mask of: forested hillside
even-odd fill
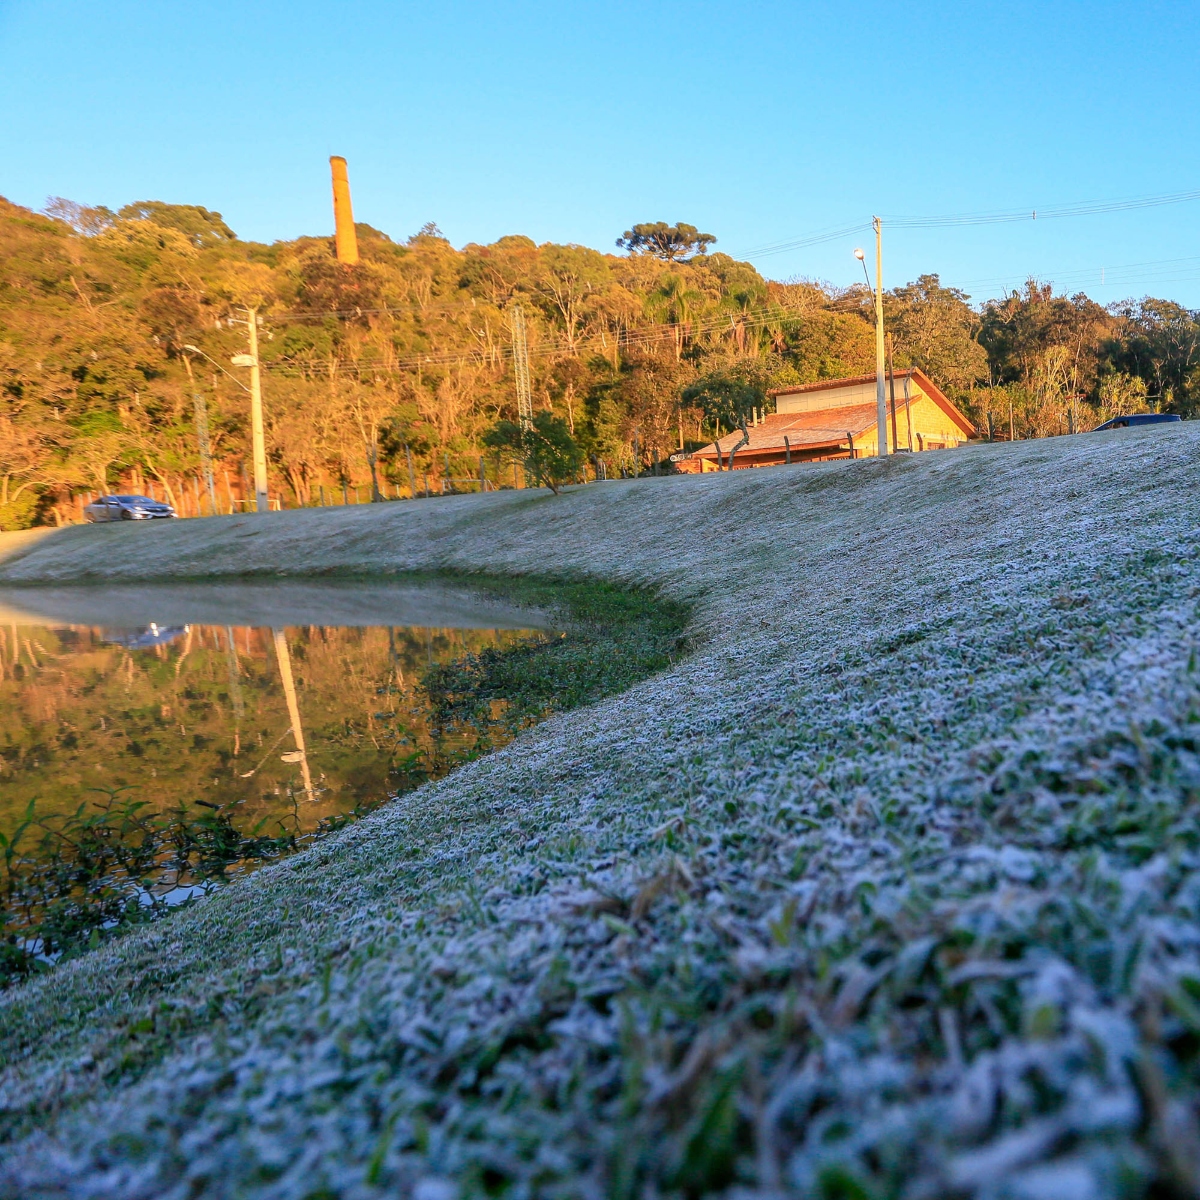
[[[339,264],[328,237],[308,237],[266,245],[241,241],[218,214],[196,207],[142,201],[113,212],[56,199],[40,214],[0,201],[0,529],[77,520],[84,496],[120,487],[164,495],[189,514],[200,506],[194,395],[207,402],[220,510],[244,497],[248,434],[245,370],[229,362],[246,348],[246,308],[258,310],[272,498],[289,507],[371,492],[372,463],[385,495],[477,477],[486,433],[515,410],[510,311],[520,304],[528,331],[534,407],[550,408],[567,423],[591,467],[603,461],[609,473],[657,470],[677,448],[709,440],[715,428],[682,394],[705,377],[743,377],[759,387],[871,371],[875,358],[869,299],[863,287],[842,290],[810,281],[777,283],[705,244],[714,239],[682,225],[683,238],[629,238],[624,255],[512,236],[455,250],[432,224],[400,243],[367,225],[358,225],[360,263]],[[1188,413],[1200,402],[1197,315],[1168,301],[1145,300],[1111,309],[1031,283],[1022,292],[981,304],[927,275],[886,297],[896,366],[919,364],[964,406],[983,436],[1045,436],[1085,427],[1110,411],[1158,406]]]

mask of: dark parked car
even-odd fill
[[[118,520],[138,520],[177,517],[175,510],[168,504],[141,495],[109,495],[99,497],[83,509],[86,521],[94,523]]]
[[[1135,426],[1147,425],[1180,421],[1181,417],[1177,414],[1155,413],[1142,413],[1115,417],[1097,427],[1094,431],[1098,431]]]

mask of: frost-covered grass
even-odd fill
[[[697,651],[621,696],[545,722],[509,746],[194,909],[0,997],[0,1195],[117,1197],[648,1196],[663,1194],[1045,1198],[1194,1194],[1200,1186],[1200,669],[1200,425],[863,462],[601,485],[542,499],[512,495],[139,530],[73,531],[18,550],[0,580],[334,569],[561,570],[650,585],[695,608]],[[153,555],[127,535],[154,532]]]

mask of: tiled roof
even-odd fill
[[[817,381],[805,384],[773,389],[767,393],[772,396],[789,395],[836,389],[844,387],[876,382],[876,373],[873,371],[862,375]],[[909,368],[895,371],[894,376],[898,382],[908,377],[914,377],[921,386],[928,384],[941,395],[940,391],[924,373],[917,368]]]
[[[847,432],[857,437],[876,426],[876,403],[871,403],[811,412],[767,415],[757,427],[749,427],[750,442],[737,451],[739,455],[761,451],[785,451],[784,436],[788,438],[792,449],[817,446],[844,444],[847,440]],[[718,443],[724,456],[742,440],[742,432],[738,430],[721,438]],[[715,456],[715,446],[711,444],[694,453],[703,456]]]

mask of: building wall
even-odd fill
[[[937,403],[921,392],[910,404],[914,452],[931,449],[955,448],[968,440],[962,430]],[[878,450],[877,430],[873,427],[855,438],[856,457],[874,456]],[[898,390],[896,412],[897,419],[898,447],[903,450],[908,450],[908,423],[902,397]],[[888,411],[888,440],[891,447],[891,409],[889,396]]]
[[[776,396],[776,413],[800,413],[847,407],[873,402],[876,397],[876,385],[873,379],[867,383],[780,396]],[[902,380],[897,379],[897,395],[899,404],[903,386]],[[914,396],[920,391],[914,381],[910,386],[910,394]]]

